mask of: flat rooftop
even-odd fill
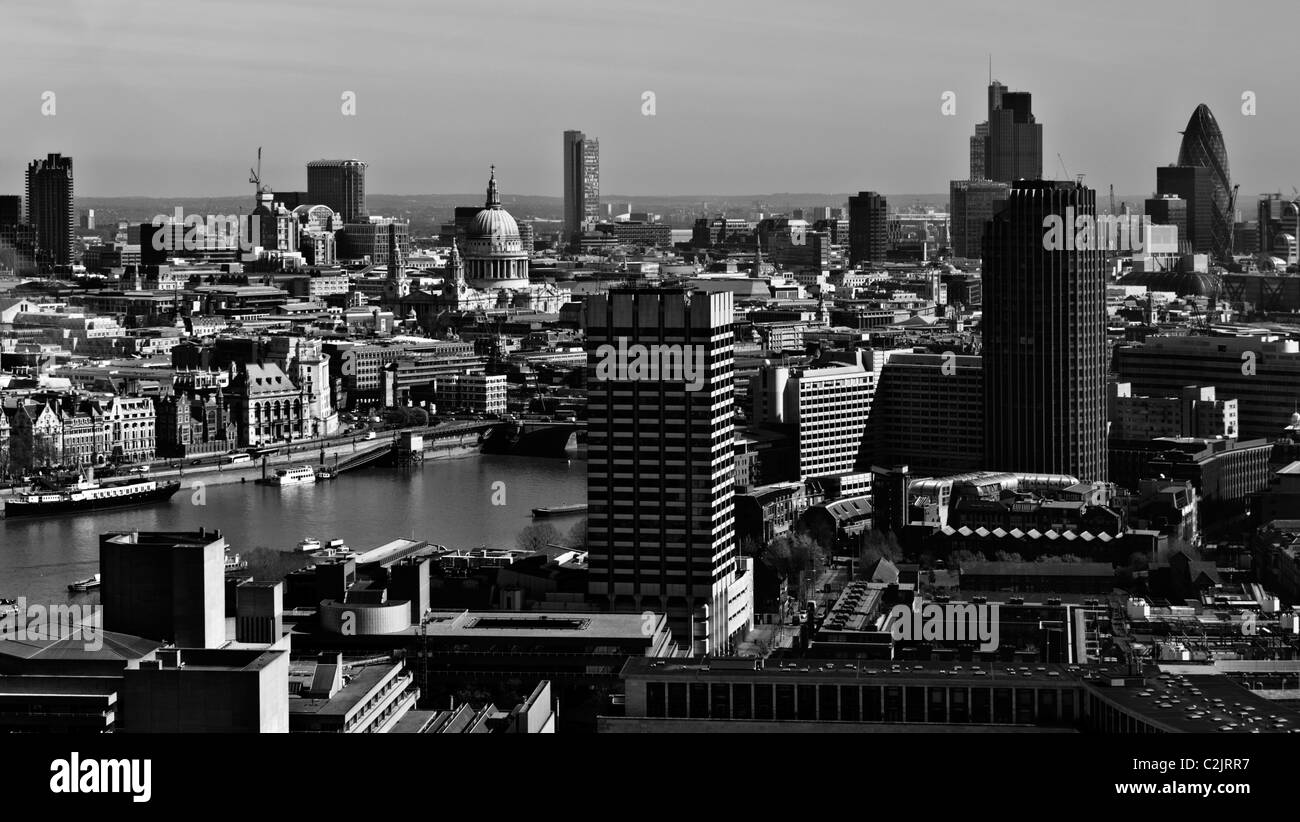
[[[203,671],[258,671],[271,664],[288,651],[263,648],[252,649],[230,648],[184,648],[176,650],[180,664],[179,668],[171,664],[168,659],[171,649],[165,650],[158,655],[162,670]]]
[[[224,539],[220,531],[215,530],[209,531],[201,528],[195,531],[174,532],[144,531],[115,532],[101,535],[101,542],[117,544],[184,547],[205,546],[214,542],[225,544]]]
[[[977,685],[1011,687],[1028,683],[1058,686],[1065,683],[1076,684],[1082,682],[1084,668],[1050,663],[1033,664],[873,660],[847,661],[808,659],[769,660],[763,668],[755,670],[743,665],[757,660],[735,660],[657,659],[636,657],[629,659],[622,669],[621,676],[661,679],[730,681],[742,677],[756,681],[780,682],[786,680],[825,683],[855,682],[859,684],[906,685],[928,684]]]
[[[1126,685],[1122,687],[1098,687],[1096,692],[1129,712],[1178,732],[1205,733],[1220,731],[1275,733],[1300,732],[1300,712],[1283,707],[1253,693],[1229,678],[1219,675],[1188,675],[1171,673],[1148,676],[1141,685]]]
[[[359,704],[368,699],[372,693],[401,668],[401,662],[387,662],[378,664],[355,666],[344,665],[344,686],[329,698],[304,696],[291,694],[289,702],[291,714],[311,714],[321,716],[346,716]]]
[[[540,612],[461,611],[433,611],[425,625],[428,635],[433,637],[468,636],[505,639],[571,637],[587,639],[635,640],[650,641],[642,630],[642,616],[638,613]],[[419,635],[419,627],[414,625],[408,633]]]
[[[355,558],[358,565],[376,563],[386,564],[394,562],[406,556],[412,555],[430,547],[430,543],[421,540],[398,538],[366,551],[359,553]]]

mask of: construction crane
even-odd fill
[[[257,164],[255,169],[250,169],[250,174],[249,183],[254,184],[260,192],[262,182],[261,179],[261,169],[262,149],[259,145],[257,153]]]
[[[1058,151],[1058,160],[1067,179],[1071,176],[1066,166],[1060,153]],[[1083,183],[1084,174],[1075,175],[1076,179],[1076,185],[1081,187]]]

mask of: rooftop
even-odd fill
[[[569,636],[595,640],[605,638],[616,640],[648,640],[642,629],[642,616],[637,613],[539,612],[459,611],[432,611],[424,625],[428,636],[472,635],[477,637],[511,639],[537,637]],[[409,632],[419,634],[419,626],[413,626]]]
[[[854,662],[812,659],[771,660],[758,669],[751,667],[758,659],[657,659],[636,657],[629,659],[622,670],[622,677],[641,677],[688,680],[735,680],[739,671],[755,680],[776,681],[793,679],[826,682],[846,681],[909,684],[924,682],[960,684],[1002,683],[1011,684],[1031,682],[1041,684],[1079,683],[1084,672],[1080,666],[1065,666],[1053,663],[1026,664],[957,662],[864,660]]]
[[[1300,713],[1270,702],[1223,676],[1163,673],[1120,687],[1097,688],[1097,693],[1126,710],[1175,732],[1204,733],[1220,731],[1275,733],[1300,729]]]

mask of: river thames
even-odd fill
[[[167,504],[54,518],[0,520],[0,598],[26,596],[29,602],[61,603],[69,600],[67,584],[98,572],[98,535],[111,531],[219,529],[235,554],[262,547],[278,550],[291,548],[308,535],[324,541],[341,537],[352,550],[365,550],[399,537],[412,537],[454,548],[514,548],[519,531],[534,521],[530,512],[533,507],[586,502],[586,460],[479,455],[458,459],[429,460],[413,468],[365,468],[319,484],[281,488],[252,484],[208,484],[198,496],[187,477],[181,491]],[[547,518],[563,535],[586,515]]]

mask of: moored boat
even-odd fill
[[[310,466],[304,464],[290,468],[278,469],[275,475],[259,482],[276,486],[282,486],[312,484],[316,482],[317,478],[316,471]]]
[[[180,482],[147,480],[113,485],[101,485],[92,479],[85,479],[65,488],[20,494],[5,502],[4,514],[6,518],[65,514],[169,501],[181,487]]]
[[[532,513],[535,518],[542,518],[563,516],[587,512],[588,506],[586,503],[580,504],[569,504],[565,505],[540,507],[532,509]]]
[[[101,583],[101,575],[96,572],[93,576],[69,584],[68,589],[70,592],[79,593],[86,592],[100,587]]]

